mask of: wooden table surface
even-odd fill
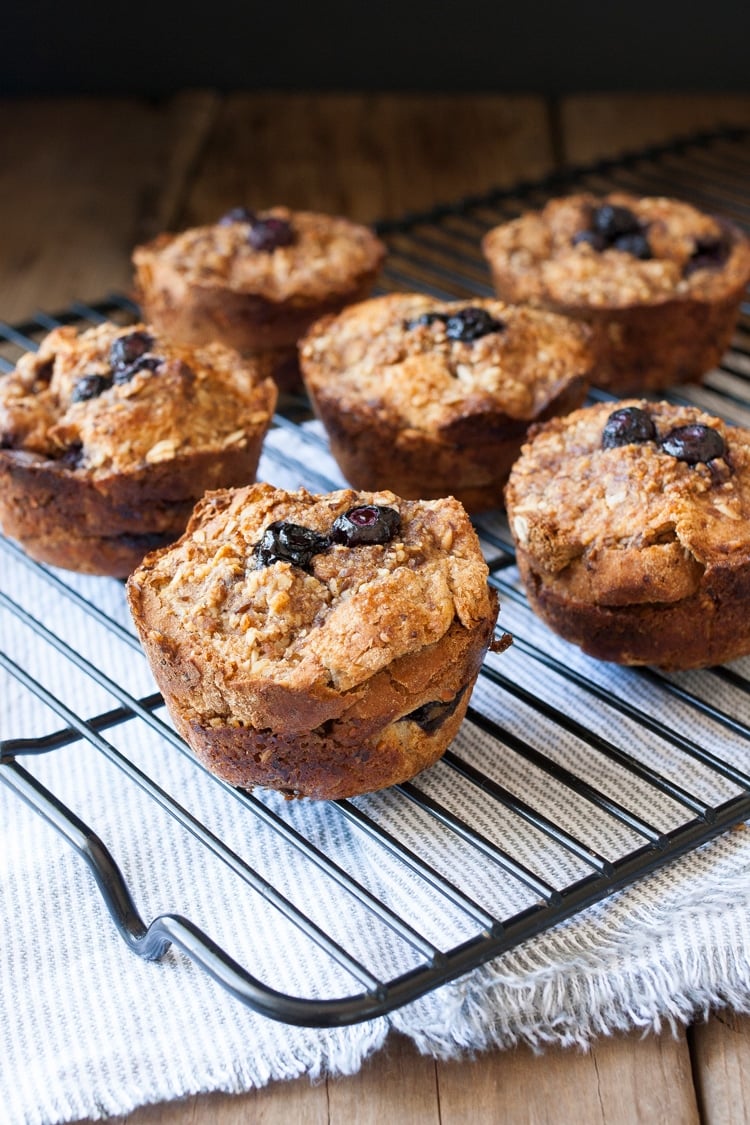
[[[0,317],[10,321],[41,308],[52,311],[75,299],[90,300],[129,286],[131,246],[158,232],[212,219],[233,205],[310,207],[367,221],[546,172],[563,162],[582,161],[719,123],[750,123],[750,96],[640,95],[569,97],[556,102],[529,96],[454,96],[218,94],[191,90],[163,101],[111,100],[0,101]],[[126,1118],[128,1125],[231,1125],[249,1122],[349,1125],[426,1123],[486,1125],[663,1122],[679,1125],[750,1122],[750,1018],[723,1011],[681,1032],[633,1033],[600,1040],[587,1051],[555,1049],[536,1056],[525,1047],[450,1063],[419,1056],[409,1042],[396,1036],[354,1076],[312,1084],[306,1079],[276,1083],[243,1096],[209,1095],[138,1110]]]

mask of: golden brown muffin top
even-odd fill
[[[491,230],[483,239],[483,249],[502,291],[511,294],[514,300],[606,309],[661,302],[675,298],[717,299],[750,280],[750,242],[731,224],[708,215],[683,202],[663,197],[638,197],[625,193],[612,193],[603,197],[582,193],[550,201],[541,211],[531,212]]]
[[[462,506],[452,498],[426,502],[401,500],[390,492],[365,493],[343,490],[324,495],[284,491],[260,482],[250,487],[208,493],[196,508],[185,535],[171,548],[149,555],[129,580],[129,595],[142,628],[160,633],[160,644],[174,642],[202,668],[201,689],[205,706],[222,715],[231,697],[241,718],[248,705],[242,686],[267,681],[304,691],[348,691],[405,654],[416,654],[441,639],[455,621],[470,629],[493,611],[487,581],[488,572],[474,530]],[[385,542],[360,543],[331,542],[335,520],[353,509],[375,511],[366,517],[391,528]],[[312,544],[311,552],[285,559],[278,545],[278,523],[305,528],[304,540]]]
[[[378,270],[385,255],[385,247],[367,227],[343,218],[305,211],[292,211],[284,207],[274,207],[257,213],[255,222],[240,219],[192,228],[176,234],[165,234],[135,250],[133,257],[136,267],[157,260],[160,267],[181,280],[184,285],[228,288],[233,291],[261,296],[272,301],[315,299],[348,290],[359,277]]]
[[[350,399],[396,415],[402,425],[425,431],[446,427],[468,415],[489,412],[524,420],[533,419],[572,378],[588,373],[591,363],[585,328],[555,314],[514,306],[492,299],[443,302],[424,295],[404,293],[369,299],[316,323],[302,341],[300,351],[303,376],[314,391],[337,395],[343,403]]]
[[[571,596],[607,605],[676,601],[698,588],[703,573],[714,567],[745,565],[750,561],[750,434],[694,407],[627,399],[618,405],[604,402],[530,429],[530,437],[513,469],[505,492],[508,517],[518,548],[524,551],[534,570],[553,582],[558,578]]]
[[[103,477],[138,470],[161,461],[244,442],[248,431],[266,423],[277,401],[273,381],[260,378],[254,364],[219,343],[191,349],[174,345],[143,324],[124,327],[107,322],[78,335],[73,327],[56,328],[41,342],[38,353],[21,356],[14,371],[0,379],[0,446],[57,462],[71,471]]]

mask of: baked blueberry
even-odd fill
[[[67,468],[74,469],[78,467],[83,459],[83,447],[81,442],[73,442],[65,448],[59,459]]]
[[[241,206],[233,208],[224,214],[218,221],[218,225],[224,226],[231,225],[238,223],[252,223],[256,221],[256,213],[248,208]]]
[[[435,733],[456,710],[465,691],[463,687],[453,699],[446,702],[438,701],[430,701],[406,715],[400,721],[410,720],[414,722],[426,733]]]
[[[294,231],[290,223],[284,219],[271,216],[266,218],[257,218],[253,220],[248,237],[249,244],[256,250],[270,252],[278,248],[290,245],[294,240]]]
[[[351,547],[364,544],[383,544],[391,541],[400,531],[400,517],[397,510],[386,506],[370,505],[363,505],[349,510],[334,521],[331,534],[331,541]]]
[[[505,327],[504,323],[493,317],[484,308],[469,306],[454,313],[429,312],[404,321],[404,329],[409,330],[423,326],[428,326],[438,321],[444,322],[446,329],[446,335],[449,339],[465,342],[470,342],[490,333],[502,331]]]
[[[119,337],[114,340],[110,348],[109,360],[112,367],[117,368],[126,367],[151,350],[155,342],[151,335],[143,331],[136,331]]]
[[[109,376],[100,374],[88,374],[80,377],[76,382],[73,387],[71,395],[71,402],[82,402],[99,396],[112,385],[112,380]]]
[[[573,235],[572,244],[588,243],[597,251],[613,248],[630,254],[643,260],[651,259],[652,254],[648,239],[636,215],[627,207],[605,203],[591,210],[590,228],[578,231]]]
[[[643,260],[647,260],[652,258],[652,252],[646,235],[640,231],[623,234],[617,237],[612,244],[612,248],[616,249],[622,252],[628,253],[637,258]]]
[[[650,415],[642,409],[637,407],[623,407],[610,414],[605,424],[602,435],[602,448],[608,449],[634,443],[642,443],[657,440],[657,431],[654,423]]]
[[[257,568],[268,566],[278,561],[285,561],[302,569],[307,569],[314,555],[327,550],[330,545],[329,539],[304,526],[284,521],[275,521],[268,526],[254,549]]]
[[[592,209],[591,225],[593,230],[599,233],[610,243],[622,235],[640,232],[640,223],[635,214],[627,207],[606,203],[600,206]]]
[[[721,269],[729,257],[730,247],[728,239],[720,237],[696,238],[694,251],[684,268],[683,275],[688,276],[700,269]]]
[[[673,428],[662,440],[661,445],[663,450],[670,455],[689,464],[706,463],[725,456],[726,450],[724,439],[718,431],[700,422]]]
[[[116,369],[113,374],[113,382],[116,384],[123,384],[129,382],[138,371],[145,370],[155,371],[163,362],[162,358],[154,355],[145,354],[137,358],[133,363],[128,366]]]
[[[471,342],[485,335],[502,331],[505,326],[503,322],[495,318],[484,309],[479,307],[470,306],[449,316],[446,322],[446,335],[450,339],[462,342]]]

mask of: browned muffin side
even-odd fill
[[[750,242],[732,223],[704,214],[686,203],[671,199],[615,193],[602,197],[582,193],[551,201],[542,209],[496,227],[484,237],[483,246],[498,295],[508,301],[525,302],[578,318],[590,326],[596,355],[592,383],[620,394],[662,389],[678,383],[697,381],[719,362],[729,344],[750,272]]]
[[[585,396],[591,359],[585,329],[560,316],[491,300],[443,303],[422,294],[395,294],[366,301],[316,323],[301,343],[300,362],[310,398],[328,433],[332,452],[348,481],[357,488],[388,488],[407,498],[432,498],[454,494],[470,512],[501,505],[503,485],[531,422],[579,407]]]
[[[128,601],[149,662],[177,728],[206,766],[234,785],[271,787],[292,796],[338,799],[404,781],[439,758],[458,729],[495,624],[498,606],[474,530],[461,506],[454,499],[426,502],[403,501],[389,492],[365,493],[344,490],[324,495],[285,491],[258,484],[247,488],[210,493],[198,506],[184,536],[175,545],[149,555],[128,581]]]
[[[264,374],[272,376],[282,390],[300,390],[296,343],[313,321],[369,295],[385,256],[385,247],[368,228],[343,218],[277,207],[256,213],[238,207],[214,224],[189,229],[177,234],[164,234],[133,251],[136,289],[146,319],[175,340],[192,346],[218,340],[259,361]]]
[[[107,323],[79,334],[71,327],[56,329],[43,340],[37,353],[23,355],[14,371],[0,379],[0,522],[6,535],[18,540],[33,558],[68,569],[125,578],[147,552],[180,536],[195,504],[207,489],[251,482],[255,477],[262,441],[272,417],[278,391],[270,379],[262,379],[254,365],[223,345],[188,348],[174,345],[145,324],[123,327]]]
[[[553,629],[594,657],[626,664],[652,664],[669,669],[695,668],[725,662],[750,653],[750,433],[692,407],[632,400],[613,410],[613,404],[598,404],[533,430],[505,489],[508,518],[516,542],[519,567],[532,607]]]

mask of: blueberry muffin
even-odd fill
[[[198,505],[183,537],[173,546],[151,554],[128,580],[129,605],[149,661],[176,727],[206,766],[235,787],[271,787],[294,797],[342,798],[402,782],[438,759],[456,733],[493,631],[498,607],[478,541],[464,510],[455,500],[407,502],[388,492],[365,493],[343,490],[323,495],[285,491],[260,483],[246,488],[209,493]]]
[[[315,324],[300,345],[300,363],[311,400],[328,433],[332,452],[349,484],[364,489],[388,488],[409,499],[455,495],[471,513],[501,504],[503,485],[531,422],[579,407],[585,396],[591,358],[585,329],[555,314],[507,305],[502,301],[441,302],[424,295],[402,293],[371,299]]]
[[[146,319],[177,341],[194,346],[218,340],[261,362],[263,373],[272,376],[283,391],[300,390],[296,343],[313,321],[369,294],[385,257],[385,247],[368,228],[343,218],[277,207],[258,213],[237,207],[215,223],[173,234],[163,234],[134,251],[136,291]]]
[[[0,379],[0,523],[6,535],[18,540],[34,559],[77,571],[125,578],[149,550],[175,540],[183,532],[193,507],[206,490],[254,481],[263,438],[271,419],[278,393],[271,379],[263,379],[253,364],[219,343],[190,349],[173,344],[144,324],[126,328],[107,323],[79,334],[72,327],[57,328],[43,340],[37,353],[23,355],[14,371]]]
[[[483,251],[489,263],[498,295],[505,300],[530,304],[576,317],[590,326],[595,354],[593,384],[619,394],[657,390],[697,380],[718,364],[730,341],[745,288],[750,276],[750,241],[732,224],[702,213],[684,202],[663,198],[639,198],[621,192],[599,197],[585,193],[550,201],[544,208],[492,229],[483,240]]]
[[[518,564],[532,608],[556,631],[594,657],[625,664],[651,664],[668,669],[695,668],[725,662],[750,653],[750,433],[692,407],[630,399],[614,410],[611,403],[589,407],[534,429],[510,477],[506,492],[508,520],[516,543]]]

